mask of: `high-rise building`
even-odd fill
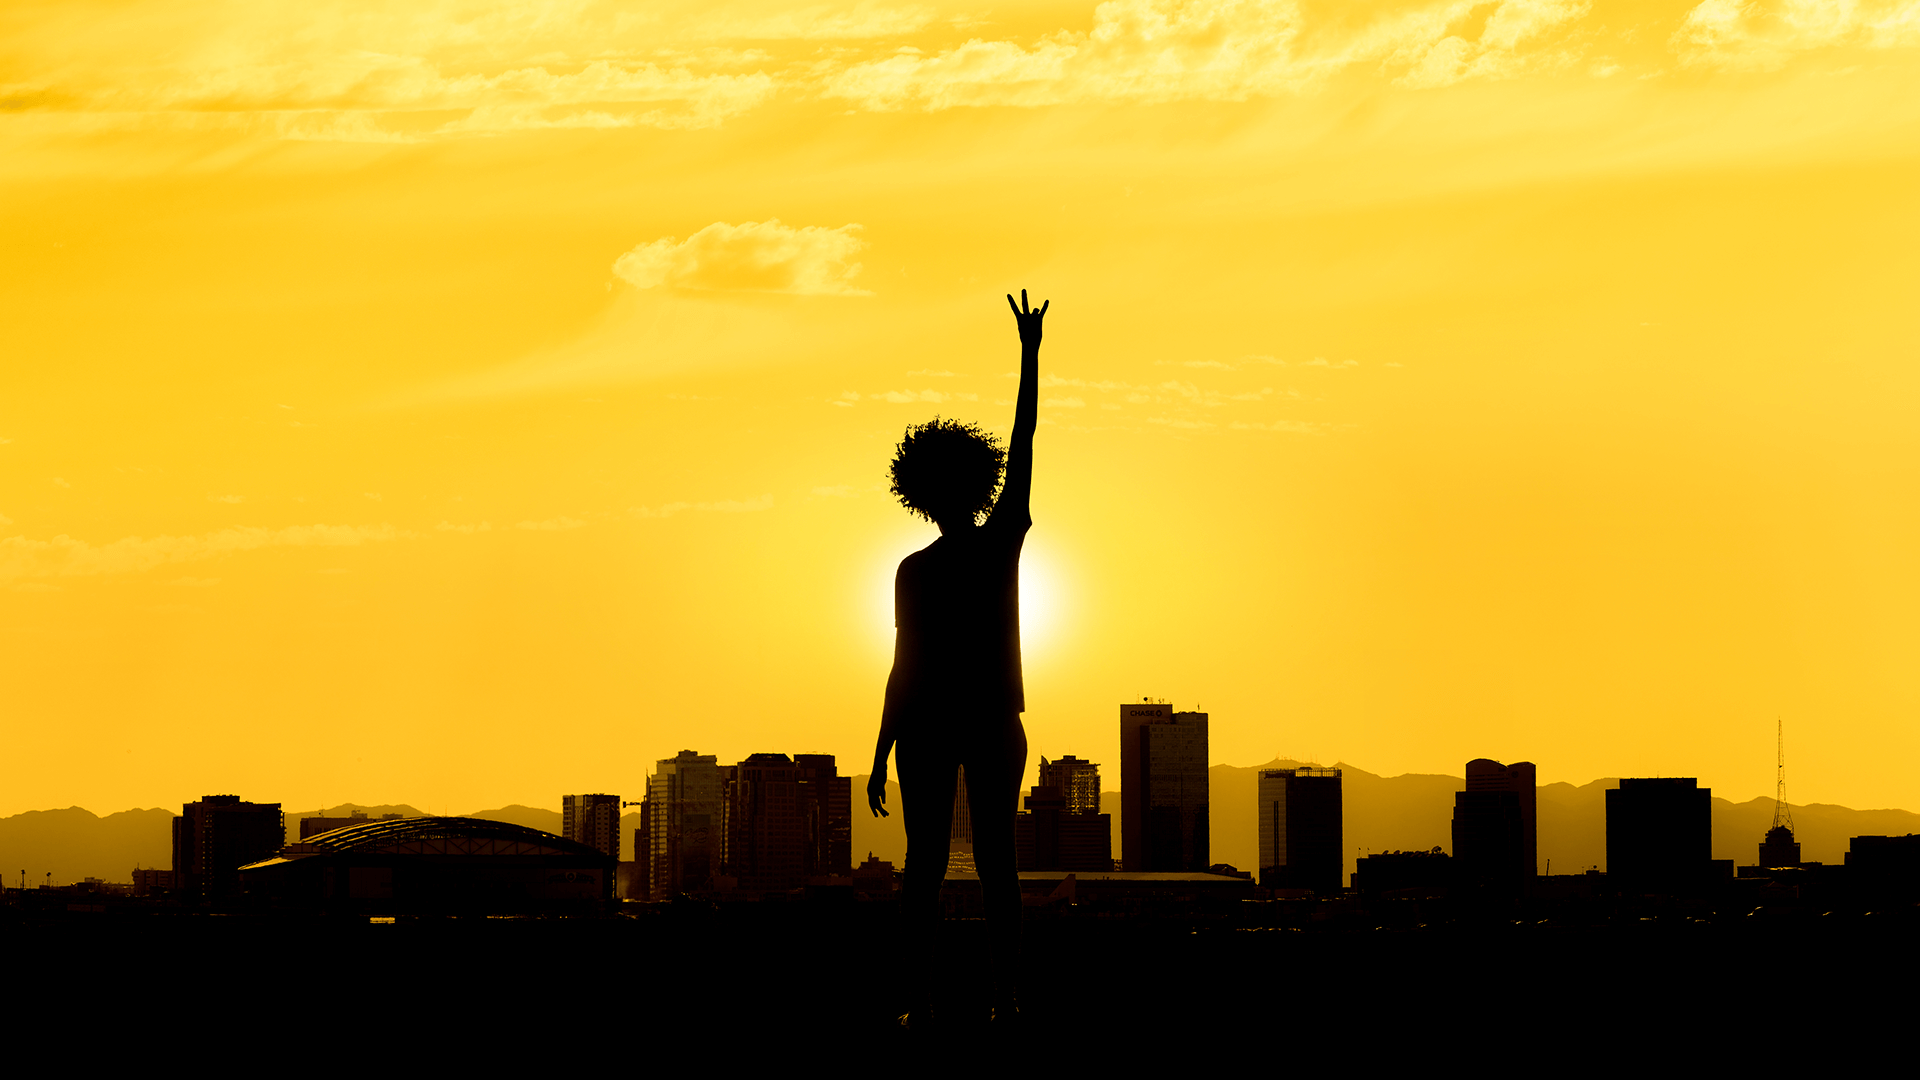
[[[1025,812],[1015,817],[1016,866],[1019,871],[1057,871],[1090,872],[1112,870],[1110,815],[1099,813],[1099,777],[1097,764],[1070,755],[1052,762],[1042,757],[1039,769],[1040,782],[1025,799]]]
[[[618,795],[601,794],[563,795],[562,834],[565,838],[594,848],[618,861],[620,857],[620,799]]]
[[[971,818],[969,796],[963,765],[957,769],[954,808],[950,826],[950,845],[953,850],[971,852],[974,836]]]
[[[1606,791],[1606,848],[1609,877],[1631,891],[1688,891],[1704,885],[1713,869],[1711,845],[1711,789],[1699,787],[1696,778],[1629,778],[1620,780],[1618,788]]]
[[[1452,826],[1454,868],[1462,883],[1513,891],[1523,888],[1537,871],[1536,769],[1530,761],[1507,765],[1488,759],[1476,759],[1466,764],[1465,791],[1456,792]]]
[[[1353,888],[1364,895],[1375,896],[1381,893],[1411,891],[1427,893],[1443,892],[1454,884],[1453,859],[1437,846],[1430,851],[1396,851],[1378,852],[1358,859],[1352,881]]]
[[[757,892],[786,891],[804,886],[812,876],[848,876],[851,872],[851,778],[838,776],[833,755],[787,754],[754,754],[734,767],[727,783],[725,871],[742,890]]]
[[[1907,905],[1920,893],[1920,834],[1899,835],[1863,835],[1850,838],[1849,849],[1844,856],[1844,864],[1851,887],[1861,891],[1865,897]]]
[[[1783,825],[1773,825],[1759,845],[1756,866],[1765,869],[1782,869],[1799,867],[1801,863],[1801,845],[1795,839],[1790,827]]]
[[[189,895],[203,897],[224,895],[238,890],[238,867],[274,856],[286,842],[281,804],[256,804],[244,802],[234,795],[209,795],[197,802],[185,804],[181,815],[173,818],[173,866],[176,884]]]
[[[645,891],[648,899],[665,900],[682,893],[705,889],[713,876],[719,872],[724,818],[724,776],[715,756],[684,750],[675,757],[657,761],[655,774],[649,778],[642,816],[647,867]]]
[[[964,766],[957,767],[953,812],[950,823],[948,861],[948,873],[973,874],[978,871],[974,858],[974,834],[971,819],[969,795]]]
[[[1120,706],[1122,791],[1122,862],[1127,871],[1204,871],[1210,864],[1209,782],[1207,768],[1207,713],[1174,711],[1167,704],[1145,701]]]
[[[1038,787],[1058,788],[1066,800],[1064,813],[1076,815],[1100,813],[1100,785],[1099,766],[1095,763],[1080,759],[1073,755],[1066,755],[1051,761],[1042,756],[1039,764]]]
[[[1338,768],[1261,769],[1258,779],[1257,800],[1259,840],[1258,879],[1262,887],[1309,889],[1320,895],[1336,895],[1341,891],[1344,863],[1344,823],[1341,772]]]

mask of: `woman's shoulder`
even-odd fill
[[[899,576],[905,576],[933,561],[938,558],[938,552],[943,538],[938,538],[926,547],[908,554],[899,562],[898,571]]]

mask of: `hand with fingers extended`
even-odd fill
[[[883,771],[877,771],[870,776],[867,788],[870,809],[875,816],[884,817],[890,816],[885,807],[886,797],[887,778]]]
[[[1027,347],[1038,347],[1042,338],[1042,321],[1051,301],[1044,301],[1041,308],[1033,309],[1028,305],[1027,292],[1023,288],[1018,304],[1009,293],[1007,299],[1016,317],[1021,343]]]

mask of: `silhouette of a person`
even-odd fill
[[[942,536],[901,562],[896,579],[896,647],[868,789],[870,810],[884,816],[888,757],[895,748],[908,845],[901,913],[909,957],[909,1027],[930,1010],[942,885],[947,870],[957,774],[963,767],[974,834],[975,859],[988,923],[994,1018],[1003,1021],[1014,1015],[1020,903],[1014,848],[1014,817],[1027,754],[1019,627],[1018,562],[1031,517],[1032,442],[1037,422],[1038,353],[1048,302],[1033,310],[1023,289],[1019,304],[1007,297],[1017,319],[1022,355],[1013,431],[1005,451],[976,425],[940,419],[908,429],[891,465],[892,490],[908,509],[937,524]]]

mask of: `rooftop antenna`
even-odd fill
[[[1773,828],[1786,827],[1791,833],[1793,826],[1790,810],[1785,793],[1785,774],[1783,720],[1777,716],[1777,778],[1776,807],[1773,823]]]

